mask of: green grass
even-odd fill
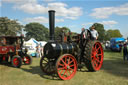
[[[97,72],[87,72],[87,69],[85,72],[77,71],[76,75],[70,80],[64,81],[52,76],[44,75],[44,74],[41,70],[39,66],[39,63],[40,59],[38,58],[33,58],[33,63],[30,65],[22,65],[22,67],[20,68],[14,68],[7,65],[0,65],[0,85],[128,85],[128,61],[124,62],[123,59],[122,55],[120,53],[112,52],[107,51],[107,52],[104,53],[104,62],[101,70]]]

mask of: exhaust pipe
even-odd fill
[[[50,41],[54,42],[55,40],[54,32],[55,26],[55,12],[56,11],[52,10],[47,11],[49,12],[49,27],[50,35],[49,33],[50,37]]]

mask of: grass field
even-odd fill
[[[41,60],[38,58],[33,58],[33,62],[32,65],[22,65],[22,67],[20,68],[14,68],[7,65],[0,65],[0,85],[128,85],[128,62],[125,62],[121,59],[123,59],[122,55],[120,53],[112,52],[107,51],[107,52],[104,53],[104,62],[101,70],[97,72],[87,72],[87,69],[85,72],[77,71],[76,75],[70,80],[64,81],[57,78],[51,76],[45,75],[44,74],[41,70],[39,66],[39,61]]]

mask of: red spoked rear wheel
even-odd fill
[[[86,46],[85,49],[84,56],[86,59],[85,63],[87,68],[88,68],[89,71],[97,71],[101,69],[99,68],[101,68],[103,63],[103,59],[104,55],[102,46],[100,42],[98,41],[89,41]]]
[[[69,54],[65,54],[61,56],[60,56],[57,61],[56,64],[56,70],[59,77],[63,80],[68,80],[72,78],[75,74],[77,70],[77,62],[74,56],[73,56]]]
[[[97,72],[98,69],[99,71],[103,63],[103,50],[101,44],[98,42],[96,42],[93,47],[92,50],[91,58],[92,62],[92,64],[94,68]]]

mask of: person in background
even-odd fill
[[[40,42],[40,57],[44,56],[43,55],[43,47]]]
[[[64,42],[65,33],[63,29],[60,35],[61,37],[61,42]]]
[[[71,31],[69,31],[67,37],[67,42],[69,42],[70,44],[71,40]]]
[[[39,49],[37,44],[36,49],[36,57],[38,58],[39,57],[38,50]]]
[[[128,61],[128,54],[127,45],[128,44],[124,43],[123,48],[123,59],[125,62],[126,56]]]
[[[37,45],[36,50],[36,55],[37,53],[36,57],[41,57],[41,51],[40,53],[41,49],[40,51],[40,45]]]
[[[119,42],[119,52],[123,51],[122,50],[123,45],[122,42]]]
[[[44,55],[43,50],[44,47],[42,45],[40,50],[41,54],[41,57]]]
[[[92,26],[90,32],[91,30],[92,38],[93,40],[97,40],[99,35],[97,31],[96,29],[95,31],[95,26]]]

